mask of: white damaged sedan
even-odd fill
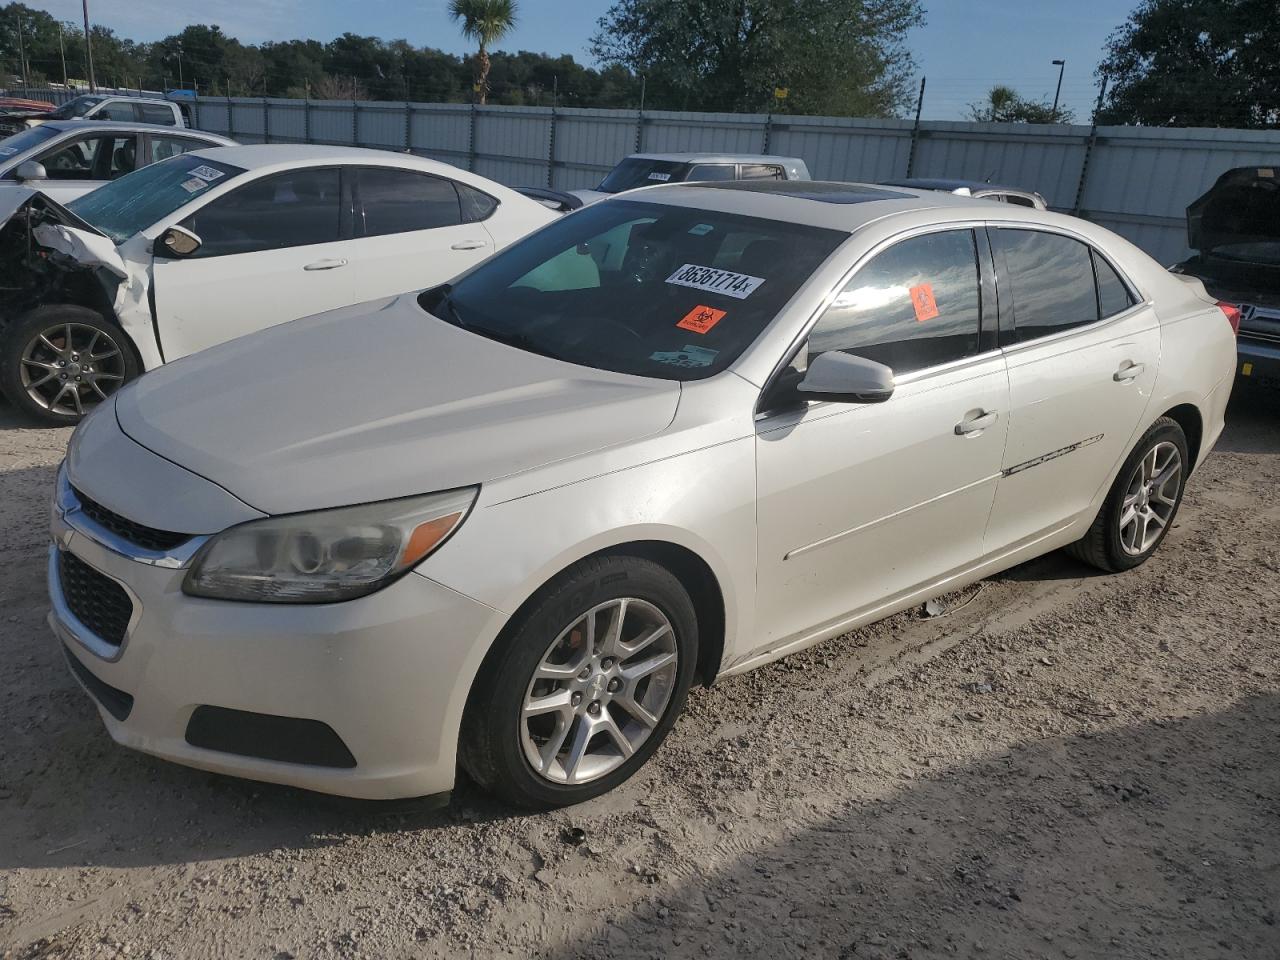
[[[769,182],[656,187],[633,199],[609,199],[558,220],[449,284],[272,328],[165,367],[116,393],[77,429],[58,480],[49,557],[50,622],[69,663],[118,742],[194,767],[358,797],[389,798],[449,792],[458,767],[512,803],[540,807],[578,802],[615,787],[636,772],[670,732],[692,684],[747,670],[1060,547],[1105,570],[1122,571],[1148,560],[1172,527],[1187,481],[1218,439],[1235,369],[1232,319],[1194,281],[1172,275],[1117,235],[1073,218],[940,194],[843,184]]]
[[[0,386],[13,404],[46,422],[71,423],[131,379],[166,362],[253,331],[315,313],[445,281],[557,216],[539,203],[484,178],[430,159],[370,149],[277,144],[201,149],[139,169],[63,206],[43,195],[12,191],[0,196]]]

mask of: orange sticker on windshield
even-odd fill
[[[917,322],[924,322],[938,317],[939,313],[931,285],[927,283],[909,288]]]
[[[710,330],[722,319],[727,315],[726,311],[713,308],[703,305],[699,305],[689,312],[676,326],[679,328],[701,334],[705,334]]]

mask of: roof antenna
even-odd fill
[[[985,179],[984,183],[988,184],[992,184],[992,179],[996,171],[991,171]]]

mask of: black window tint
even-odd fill
[[[809,338],[808,360],[828,350],[839,350],[884,363],[900,374],[978,354],[981,304],[977,250],[972,230],[933,233],[903,241],[878,255],[859,270],[819,320]]]
[[[1100,318],[1089,247],[1080,242],[1060,235],[1036,231],[1000,229],[996,231],[996,241],[1003,253],[1007,269],[1008,286],[1014,308],[1017,342],[1023,342],[1095,322]]]
[[[480,191],[460,183],[455,183],[461,204],[463,222],[478,222],[488,219],[498,207],[498,200]]]
[[[691,167],[684,179],[688,181],[727,181],[734,180],[736,171],[734,165],[728,164],[699,164]]]
[[[1110,264],[1095,251],[1093,255],[1097,280],[1100,315],[1103,319],[1125,311],[1135,302],[1127,287]]]
[[[781,180],[785,179],[783,170],[780,166],[769,164],[745,163],[740,166],[740,179],[747,180]]]
[[[358,188],[363,214],[363,236],[378,236],[458,225],[462,220],[458,195],[451,181],[427,175],[391,169],[362,168],[358,172]]]
[[[175,124],[172,110],[162,105],[156,104],[139,103],[135,105],[139,122],[171,126]]]
[[[198,235],[204,241],[196,256],[216,256],[331,242],[341,239],[339,172],[334,169],[303,169],[260,179],[213,201],[188,218],[183,225]]]
[[[133,105],[126,101],[113,101],[104,106],[94,115],[94,119],[107,121],[128,122],[135,122],[136,116]]]

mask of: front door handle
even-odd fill
[[[345,259],[322,259],[306,265],[303,269],[306,271],[319,271],[336,269],[347,265],[348,261]]]
[[[1131,382],[1141,375],[1145,368],[1145,364],[1138,362],[1133,362],[1125,361],[1113,376],[1113,380],[1118,383],[1124,383]]]
[[[980,411],[962,421],[955,426],[955,435],[964,436],[977,433],[993,425],[998,419],[998,413],[994,411]]]
[[[482,240],[465,240],[453,244],[451,247],[452,250],[461,251],[472,250],[481,248],[487,246],[489,242]]]

